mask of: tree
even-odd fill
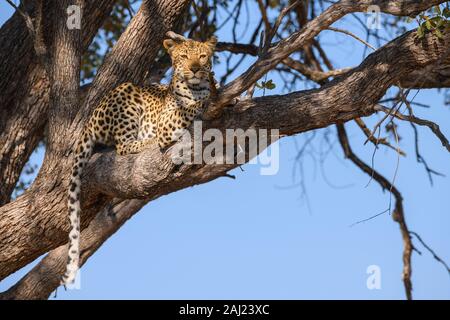
[[[163,78],[171,64],[160,47],[167,31],[174,30],[198,39],[206,39],[221,26],[216,13],[219,8],[225,8],[237,24],[244,1],[236,1],[231,9],[226,1],[143,0],[135,15],[128,1],[59,0],[55,1],[24,1],[13,16],[0,30],[0,56],[4,62],[0,68],[0,132],[0,206],[0,280],[18,270],[44,253],[49,253],[39,264],[10,289],[0,295],[4,299],[45,299],[57,287],[65,266],[68,229],[66,199],[74,144],[91,112],[105,93],[126,80],[141,84]],[[407,299],[412,298],[411,269],[412,235],[407,226],[400,192],[395,185],[358,157],[352,150],[344,123],[354,120],[361,128],[368,141],[402,153],[388,138],[380,138],[378,132],[385,121],[392,132],[394,143],[398,136],[394,120],[408,121],[414,126],[427,126],[450,152],[449,142],[435,123],[414,116],[408,92],[412,88],[446,88],[450,86],[448,74],[449,58],[448,6],[437,9],[445,1],[437,0],[421,1],[342,0],[328,6],[326,1],[257,1],[262,21],[252,33],[250,43],[218,42],[217,51],[256,56],[256,61],[242,74],[229,83],[228,77],[237,66],[226,64],[229,71],[219,80],[223,85],[203,115],[203,129],[252,128],[279,129],[281,136],[289,136],[334,125],[338,139],[346,157],[392,194],[395,200],[393,218],[399,225],[403,240],[403,279]],[[82,227],[81,258],[82,264],[117,230],[147,203],[169,193],[224,176],[238,164],[175,165],[166,153],[161,152],[155,143],[141,154],[120,157],[111,150],[95,154],[87,166],[82,183]],[[326,30],[347,34],[368,45],[365,41],[345,30],[330,27],[333,23],[352,13],[365,12],[374,6],[382,12],[394,16],[389,23],[401,34],[366,57],[357,68],[334,69],[321,45],[318,35]],[[317,89],[297,91],[291,86],[288,94],[252,98],[256,86],[269,90],[275,85],[264,77],[270,70],[291,75],[286,82],[309,81],[318,85]],[[11,195],[31,154],[42,140],[45,145],[45,158],[37,178],[21,196],[11,201]],[[67,24],[67,8],[72,5],[81,6],[83,14],[81,29],[68,29]],[[371,131],[361,118],[378,113],[386,115]],[[381,102],[387,90],[392,87],[399,91],[390,109]],[[402,31],[403,17],[417,17],[418,30]],[[106,53],[98,43],[100,34],[105,35]],[[408,114],[401,113],[399,105],[407,105]],[[425,164],[430,177],[436,173]],[[368,28],[368,36],[380,36]],[[132,17],[126,26],[126,16]],[[424,13],[433,7],[435,11]]]

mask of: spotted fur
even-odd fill
[[[211,70],[211,61],[217,39],[214,37],[205,42],[201,42],[190,40],[165,40],[163,44],[172,59],[173,76],[169,85],[156,84],[146,87],[139,87],[129,83],[125,83],[117,87],[104,97],[94,111],[77,143],[70,184],[68,204],[70,224],[68,261],[66,271],[62,279],[62,284],[69,284],[74,282],[79,266],[80,226],[80,192],[82,171],[90,157],[96,144],[115,145],[117,154],[124,155],[141,152],[153,139],[157,139],[160,148],[165,148],[177,139],[179,132],[188,127],[201,110],[204,102],[208,99],[215,88],[214,81]]]

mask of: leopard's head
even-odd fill
[[[172,63],[173,75],[185,81],[190,84],[199,84],[209,78],[212,66],[212,58],[214,54],[215,46],[217,42],[217,38],[213,36],[209,40],[202,42],[189,39],[177,35],[177,37],[164,40],[163,45],[171,57]]]

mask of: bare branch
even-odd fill
[[[440,258],[430,246],[425,243],[422,239],[416,232],[410,231],[410,234],[416,237],[423,246],[432,254],[433,258],[443,265],[449,274],[450,276],[450,268],[444,260]]]
[[[267,36],[270,29],[271,29],[271,25],[268,19],[267,12],[262,0],[257,0],[257,2],[259,9],[261,13],[261,16],[265,26],[265,30]]]
[[[269,30],[268,35],[266,39],[266,43],[264,47],[264,53],[269,48],[274,37],[277,32],[280,25],[283,19],[286,15],[289,12],[300,4],[300,0],[295,0],[290,4],[286,7],[282,9],[277,18],[273,27]]]
[[[298,72],[307,77],[307,78],[316,82],[320,82],[329,78],[339,76],[344,74],[353,69],[351,68],[334,69],[326,72],[312,69],[301,62],[288,57],[282,60],[282,63]],[[258,56],[258,47],[254,45],[248,44],[232,43],[222,42],[217,43],[217,51],[227,51],[238,54],[248,54],[254,56]]]
[[[442,132],[437,124],[431,121],[419,118],[412,115],[410,116],[404,115],[397,111],[391,111],[393,110],[378,104],[374,106],[376,111],[381,111],[387,114],[390,114],[395,117],[401,120],[409,121],[416,124],[428,127],[438,138],[441,142],[444,147],[450,152],[450,145],[448,140]]]
[[[371,1],[341,0],[328,8],[321,14],[306,25],[300,30],[294,33],[287,38],[282,40],[268,51],[263,57],[259,59],[240,76],[219,91],[219,98],[211,104],[208,109],[204,114],[204,119],[212,119],[216,118],[220,115],[223,108],[235,98],[245,91],[255,82],[259,80],[262,76],[295,51],[299,50],[306,45],[323,30],[327,28],[333,23],[349,13],[365,11],[371,5],[379,5],[381,12],[407,16],[419,12],[446,1],[441,0],[421,1],[414,0],[394,1],[375,0]]]
[[[282,60],[282,63],[291,68],[297,71],[303,75],[307,77],[307,78],[316,82],[321,82],[330,78],[330,77],[334,77],[342,75],[353,69],[351,68],[334,69],[326,72],[314,70],[308,67],[304,64],[299,61],[293,59],[288,57]]]
[[[412,300],[412,287],[411,276],[412,272],[411,261],[411,256],[413,249],[413,247],[410,236],[410,232],[407,226],[404,215],[403,204],[402,205],[403,199],[401,194],[397,188],[383,176],[364,162],[352,151],[345,128],[343,124],[337,124],[338,135],[340,143],[346,157],[350,159],[355,165],[378,182],[382,189],[389,190],[394,196],[396,201],[394,210],[392,217],[399,225],[403,241],[403,274],[402,274],[405,291],[408,300]],[[387,210],[377,215],[379,215],[389,211]]]
[[[333,27],[328,27],[327,30],[329,30],[342,33],[350,36],[362,43],[368,47],[375,51],[377,49],[371,45],[371,44],[357,36],[349,31],[346,30]]]
[[[377,149],[379,144],[385,145],[386,146],[394,150],[403,156],[406,156],[406,153],[402,150],[393,146],[388,142],[386,138],[375,138],[364,122],[361,118],[356,118],[355,121],[356,123],[360,128],[366,136],[369,141],[370,141]]]

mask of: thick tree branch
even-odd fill
[[[64,150],[65,145],[60,143],[60,139],[65,133],[66,129],[69,125],[72,118],[79,108],[80,94],[81,46],[81,30],[75,29],[69,29],[67,26],[66,9],[71,5],[76,5],[82,9],[84,6],[84,0],[58,0],[54,5],[52,14],[56,17],[54,36],[52,40],[52,49],[50,53],[50,65],[48,66],[50,82],[50,99],[46,155],[46,161],[50,162],[49,157],[56,154],[56,158],[60,156],[59,152]]]
[[[169,0],[158,1],[148,0],[143,2],[139,11],[133,18],[126,30],[122,35],[116,45],[106,59],[89,91],[85,102],[72,123],[59,137],[54,136],[56,143],[59,138],[57,153],[47,149],[45,154],[52,154],[56,156],[44,158],[44,163],[34,183],[24,195],[0,208],[0,224],[11,231],[20,226],[26,232],[17,234],[11,238],[12,234],[8,232],[0,235],[0,270],[0,279],[30,262],[42,254],[66,242],[68,226],[66,200],[67,186],[71,163],[69,156],[73,145],[82,129],[89,112],[103,95],[106,90],[126,81],[143,82],[145,74],[140,71],[142,66],[154,60],[160,48],[165,32],[173,27],[176,19],[182,15],[189,1]],[[94,198],[84,200],[94,206],[85,211],[86,215],[82,217],[82,228],[86,227],[96,214],[106,205],[108,197],[98,195]],[[21,219],[16,213],[24,210],[30,210],[27,221]],[[16,259],[10,259],[11,255],[19,254]],[[72,116],[67,115],[68,119]]]
[[[33,40],[23,22],[23,17],[16,13],[0,28],[0,60],[4,63],[0,64],[0,73],[2,77],[0,84],[0,178],[2,182],[0,186],[0,205],[8,202],[15,185],[24,166],[39,141],[43,138],[44,128],[47,122],[47,114],[49,103],[49,85],[45,70],[36,57],[33,48]],[[86,50],[100,27],[108,16],[115,0],[98,1],[94,0],[87,0],[82,20],[82,52]],[[26,1],[23,10],[27,12],[34,12],[35,1]],[[53,23],[54,19],[44,19],[42,29],[49,30]],[[48,10],[46,1],[43,11]]]
[[[50,295],[60,284],[60,275],[65,271],[68,246],[64,245],[50,251],[37,266],[36,266],[12,287],[6,291],[0,294],[0,300],[47,299]],[[124,200],[113,206],[107,208],[98,214],[94,220],[89,225],[81,234],[83,241],[80,250],[81,253],[80,262],[82,266],[94,252],[113,234],[133,215],[141,209],[145,204],[146,200]]]
[[[205,114],[205,118],[211,119],[219,116],[224,106],[249,88],[254,83],[260,79],[263,75],[273,68],[280,62],[294,52],[302,48],[314,39],[319,33],[344,16],[350,13],[366,11],[369,6],[374,5],[378,5],[381,12],[402,16],[408,16],[416,14],[433,6],[445,2],[442,0],[420,1],[414,0],[394,1],[378,0],[342,0],[328,7],[324,12],[314,19],[308,22],[304,27],[287,38],[282,40],[272,47],[241,75],[233,81],[220,89],[219,97],[208,109]]]
[[[431,66],[422,70],[417,70],[412,72],[408,75],[400,79],[400,83],[401,87],[406,88],[416,89],[427,88],[450,88],[450,55],[448,55],[446,61],[444,61],[440,64],[436,66]],[[417,81],[418,78],[421,81]]]

